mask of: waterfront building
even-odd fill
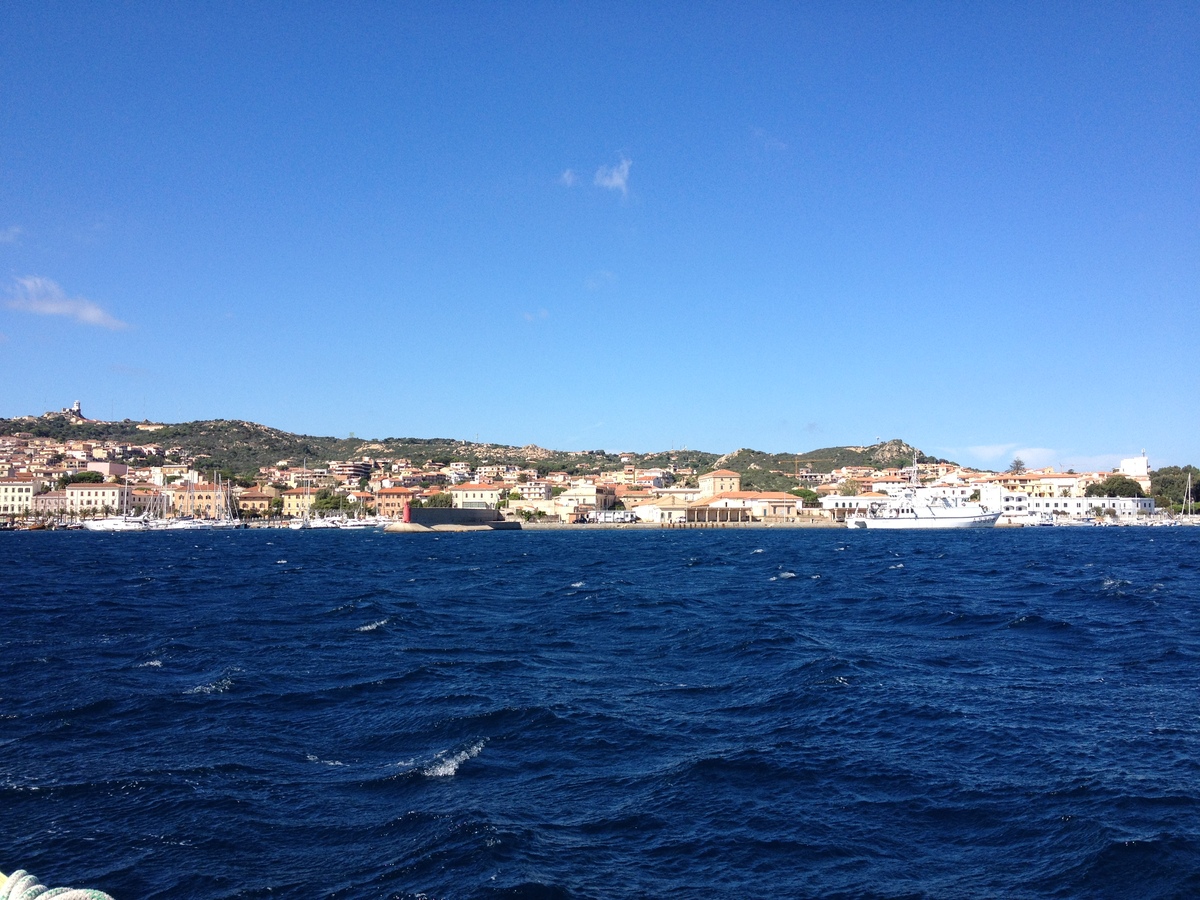
[[[573,483],[556,498],[556,503],[569,514],[578,509],[611,509],[616,503],[616,492],[614,486],[599,483],[590,479],[579,479]]]
[[[886,499],[888,495],[881,492],[868,492],[847,496],[836,493],[828,493],[820,499],[821,508],[829,513],[836,522],[844,522],[847,518],[860,513],[865,513],[873,502]]]
[[[411,503],[415,492],[408,488],[400,486],[381,488],[374,496],[375,511],[378,515],[390,518],[403,518],[404,509]]]
[[[700,498],[713,497],[722,493],[741,491],[741,477],[739,473],[725,469],[720,469],[699,476],[698,481],[700,488]]]
[[[679,495],[663,494],[657,498],[633,504],[630,508],[640,521],[656,524],[675,524],[685,522],[687,518],[687,511],[692,498],[686,499]]]
[[[795,519],[801,500],[794,495],[784,492],[746,491],[731,491],[721,493],[713,497],[703,497],[687,507],[687,522],[738,522],[770,520],[789,521]]]
[[[1104,516],[1123,522],[1135,521],[1139,516],[1147,516],[1153,514],[1155,507],[1153,498],[1125,497],[1074,497],[1057,499],[1041,498],[1029,498],[1029,511],[1035,515],[1064,516],[1074,520]]]
[[[64,516],[68,513],[68,504],[66,490],[53,490],[33,496],[32,509],[36,516],[46,518]]]
[[[66,498],[67,514],[78,515],[85,510],[98,511],[104,510],[115,511],[120,509],[122,486],[115,484],[74,483],[66,485]]]
[[[282,513],[284,517],[299,518],[310,513],[315,497],[315,490],[307,487],[290,489],[282,492],[280,496],[283,502]]]
[[[40,482],[10,478],[2,478],[0,482],[0,514],[9,516],[27,514],[32,511],[34,494]]]
[[[449,487],[453,508],[470,509],[496,509],[506,491],[504,486],[469,482]]]
[[[276,494],[257,488],[242,490],[237,495],[237,507],[242,514],[251,517],[265,517],[269,515],[271,502]]]
[[[231,511],[229,484],[218,485],[213,483],[196,483],[165,492],[172,497],[172,506],[177,516],[211,519],[225,518]]]

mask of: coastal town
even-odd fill
[[[682,463],[640,467],[632,454],[622,454],[620,467],[583,473],[508,464],[476,464],[366,455],[350,459],[318,460],[282,459],[260,468],[254,478],[223,478],[180,449],[155,442],[151,425],[143,443],[40,437],[25,431],[0,436],[0,524],[12,528],[81,527],[94,520],[119,517],[167,524],[330,527],[410,522],[418,510],[461,510],[441,515],[447,521],[509,521],[527,526],[614,525],[660,527],[722,527],[739,526],[842,527],[917,488],[942,504],[976,504],[992,517],[988,524],[1019,526],[1051,524],[1147,524],[1189,520],[1155,508],[1148,457],[1144,455],[1122,460],[1113,471],[1077,472],[1014,465],[1004,472],[982,471],[945,462],[918,461],[906,466],[843,466],[824,473],[797,466],[786,474],[797,486],[787,491],[743,490],[743,473],[719,466],[705,471]],[[84,420],[78,404],[58,414]],[[1108,492],[1114,483],[1126,489]]]

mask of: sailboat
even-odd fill
[[[222,486],[220,473],[214,473],[215,494],[217,498],[215,511],[216,518],[211,527],[224,529],[231,528],[243,528],[247,527],[245,523],[238,520],[234,515],[228,485]]]
[[[305,506],[303,516],[299,519],[293,519],[289,524],[289,528],[296,530],[304,530],[313,527],[310,515],[311,501],[311,477],[308,472],[307,467],[307,461],[305,457],[302,463],[305,481],[304,492]]]

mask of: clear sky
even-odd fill
[[[1153,465],[1200,463],[1195,403],[1200,390],[1200,7],[1197,3],[424,3],[13,3],[0,4],[0,417],[42,412],[80,400],[89,416],[169,421],[239,417],[298,432],[330,435],[451,437],[564,448],[797,451],[897,437],[963,463],[1003,467],[1011,460],[1093,469],[1147,449]]]

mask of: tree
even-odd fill
[[[347,499],[344,494],[339,494],[328,488],[325,488],[318,491],[312,502],[312,509],[316,512],[323,512],[340,511],[345,510],[347,503]]]
[[[1181,467],[1175,466],[1164,467],[1150,473],[1151,485],[1151,494],[1155,497],[1156,505],[1164,507],[1182,505],[1185,499],[1188,475],[1192,477],[1191,497],[1192,501],[1200,501],[1200,469],[1191,465]]]
[[[1145,495],[1140,485],[1136,482],[1123,475],[1113,475],[1104,481],[1097,484],[1089,485],[1085,491],[1085,497],[1144,497]]]
[[[452,498],[450,494],[446,492],[439,492],[427,498],[423,501],[414,501],[412,505],[416,508],[424,507],[429,508],[448,508],[452,507]]]
[[[788,492],[800,498],[801,498],[805,507],[815,507],[819,506],[820,498],[816,492],[806,488],[798,487]]]
[[[860,482],[855,479],[846,479],[841,485],[838,493],[842,496],[855,496],[859,494],[860,490]]]
[[[65,488],[67,484],[78,483],[89,483],[96,484],[103,483],[105,479],[103,475],[99,472],[89,470],[85,470],[70,474],[66,474],[59,478],[57,484],[59,489]]]
[[[1008,471],[1011,474],[1023,474],[1026,470],[1026,465],[1022,459],[1018,457],[1015,457],[1010,464]]]

